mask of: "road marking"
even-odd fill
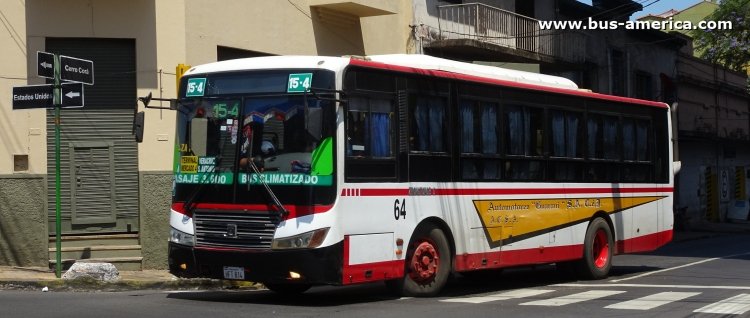
[[[617,309],[644,310],[648,310],[660,306],[676,301],[682,300],[702,293],[698,292],[663,292],[627,301],[607,306],[604,308]]]
[[[484,296],[471,297],[459,298],[455,298],[440,300],[442,302],[448,302],[471,303],[476,304],[494,301],[505,300],[530,297],[539,295],[555,291],[553,290],[527,289],[520,289],[507,292],[492,295]]]
[[[561,306],[581,302],[605,297],[618,294],[625,293],[625,291],[601,290],[597,290],[595,291],[590,291],[554,298],[544,300],[540,300],[519,304],[522,305],[549,306]]]
[[[626,278],[621,279],[611,280],[611,282],[615,283],[623,281],[635,279],[651,275],[673,270],[693,266],[700,264],[717,260],[742,256],[750,255],[750,253],[743,253],[741,254],[737,254],[714,258],[707,259],[691,263],[664,269],[646,273]]]
[[[713,304],[711,304],[696,310],[693,312],[700,313],[727,314],[734,314],[741,315],[750,310],[750,294],[742,294],[729,298]]]
[[[549,286],[556,287],[605,287],[609,288],[616,287],[630,287],[653,288],[664,288],[687,289],[715,289],[738,290],[750,290],[750,286],[716,286],[694,285],[665,285],[643,284],[586,284],[568,283],[559,284],[551,285]]]

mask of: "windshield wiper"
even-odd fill
[[[266,191],[271,198],[272,204],[276,207],[278,212],[277,216],[280,221],[290,213],[282,204],[265,180],[261,174],[257,166],[254,161],[251,157],[251,148],[248,151],[248,165],[258,177],[259,182],[263,185]],[[247,182],[249,188],[251,178],[248,178]]]

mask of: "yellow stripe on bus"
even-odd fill
[[[659,200],[666,196],[642,196],[638,197],[572,198],[508,200],[475,200],[474,205],[490,242],[494,245],[516,241],[527,237],[531,234],[537,235],[575,224],[587,221],[596,213],[600,211],[610,214]]]

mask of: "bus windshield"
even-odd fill
[[[317,99],[305,94],[265,94],[258,92],[244,95],[232,87],[230,96],[204,96],[180,99],[178,110],[177,141],[178,147],[174,166],[175,182],[174,201],[269,204],[268,195],[259,187],[264,183],[272,187],[282,204],[327,204],[323,192],[330,192],[334,183],[333,138],[335,127],[335,114],[333,102]],[[222,89],[216,85],[231,82],[207,78],[215,92]],[[317,188],[304,191],[300,192],[300,188]]]

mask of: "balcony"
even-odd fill
[[[538,20],[480,3],[438,6],[438,30],[420,30],[425,51],[463,60],[471,59],[476,60],[554,64],[562,63],[577,64],[585,62],[586,44],[586,35],[581,32],[566,30],[541,30]]]

